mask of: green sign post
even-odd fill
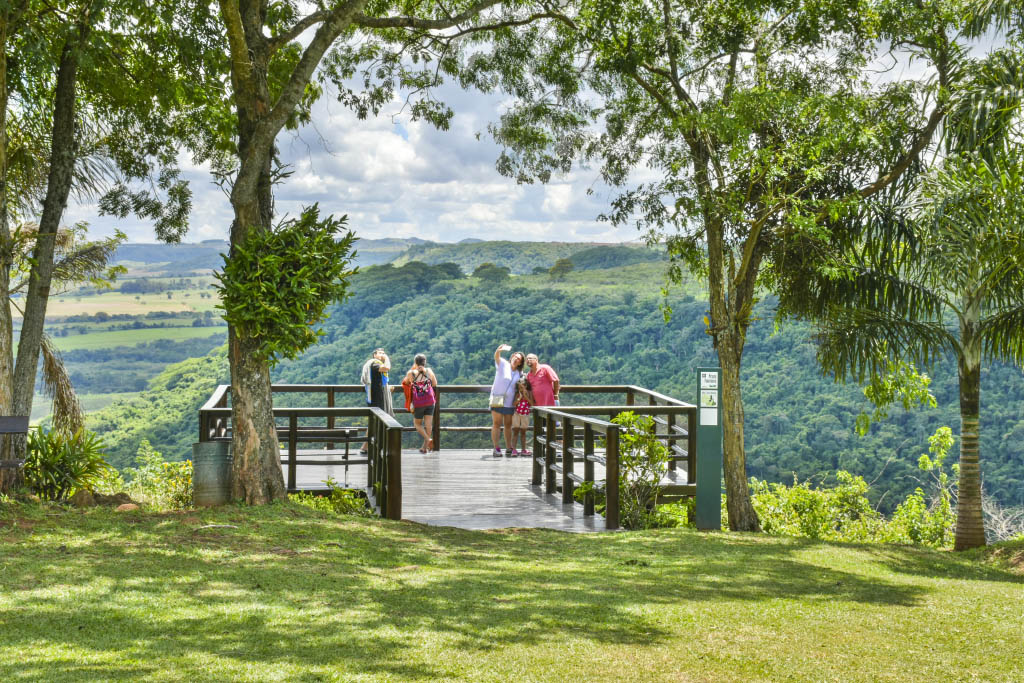
[[[723,432],[721,424],[721,369],[717,367],[699,367],[697,371],[698,401],[696,448],[696,527],[701,530],[721,530],[721,482],[723,462]]]

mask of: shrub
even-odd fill
[[[919,469],[932,475],[933,492],[929,500],[920,486],[899,505],[891,519],[887,520],[870,505],[867,497],[868,485],[862,478],[845,471],[837,471],[837,486],[815,488],[808,482],[801,483],[794,478],[794,485],[772,484],[751,478],[753,504],[765,532],[778,535],[800,536],[830,541],[906,543],[940,548],[950,546],[953,536],[952,482],[942,466],[953,443],[951,429],[941,426],[929,440],[931,456],[924,454],[919,458]]]
[[[630,411],[617,415],[612,421],[621,427],[619,439],[619,489],[620,521],[626,529],[643,529],[658,526],[658,515],[651,513],[656,507],[661,478],[667,469],[668,453],[666,446],[657,439],[652,416],[639,416]]]
[[[90,489],[106,475],[111,468],[104,459],[103,452],[104,444],[101,438],[94,433],[80,428],[72,434],[56,430],[45,430],[40,426],[29,431],[27,438],[27,453],[24,468],[24,474],[27,485],[44,500],[63,501],[78,489]]]
[[[366,517],[373,516],[373,511],[368,507],[366,497],[359,491],[339,487],[333,479],[329,478],[326,482],[330,492],[325,496],[319,496],[306,492],[302,492],[288,495],[290,500],[317,510],[336,514]]]
[[[945,548],[952,542],[954,518],[952,506],[952,485],[942,465],[954,442],[950,427],[940,427],[929,439],[929,451],[932,455],[922,454],[917,465],[922,471],[931,473],[933,494],[930,501],[926,501],[924,491],[919,487],[898,506],[893,516],[894,534],[913,543]],[[958,466],[954,465],[952,469],[954,474],[958,474]]]
[[[882,539],[885,520],[870,504],[867,498],[868,485],[863,478],[840,470],[836,475],[838,483],[835,487],[814,488],[810,482],[800,482],[795,478],[792,486],[772,483],[751,479],[752,501],[764,531],[769,534],[807,537],[821,540],[862,542]]]
[[[144,439],[139,446],[136,458],[137,468],[126,468],[125,473],[129,478],[126,491],[135,499],[161,509],[172,510],[188,509],[192,507],[193,490],[192,481],[192,462],[188,460],[181,462],[166,462],[161,453],[153,449],[149,441]]]

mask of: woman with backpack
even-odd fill
[[[422,453],[427,453],[433,450],[432,428],[436,399],[436,392],[437,382],[435,374],[426,364],[426,355],[421,353],[415,356],[413,365],[403,380],[403,385],[408,385],[411,405],[413,411],[415,428],[424,440],[423,446],[418,450]]]

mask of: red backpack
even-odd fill
[[[415,379],[412,383],[411,396],[412,405],[415,407],[422,407],[436,404],[435,397],[434,388],[425,372],[420,372],[419,379]]]

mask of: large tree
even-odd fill
[[[759,522],[750,502],[744,451],[744,414],[740,380],[743,352],[755,302],[766,292],[798,291],[803,283],[786,277],[789,264],[813,260],[817,254],[807,246],[836,228],[862,201],[902,181],[907,170],[916,167],[947,114],[948,90],[957,83],[957,63],[965,58],[967,2],[940,0],[877,2],[758,0],[738,4],[730,0],[632,0],[614,5],[596,0],[578,0],[553,34],[524,36],[501,47],[509,53],[536,55],[531,77],[513,85],[520,100],[494,131],[512,152],[499,160],[499,169],[522,180],[547,179],[553,171],[567,171],[575,159],[598,163],[603,180],[620,190],[605,218],[617,223],[634,223],[654,241],[664,241],[672,260],[670,276],[677,280],[686,268],[706,278],[710,303],[707,325],[723,371],[724,458],[729,526],[735,530],[758,530]],[[874,71],[913,57],[931,77],[877,77]]]
[[[104,209],[124,216],[130,212],[155,221],[158,237],[175,241],[184,233],[191,195],[174,168],[178,144],[190,129],[172,114],[179,107],[182,76],[189,76],[184,58],[169,67],[161,63],[168,52],[184,55],[179,48],[192,40],[170,31],[174,9],[167,3],[138,0],[77,0],[56,5],[40,0],[14,0],[0,5],[0,256],[0,300],[6,304],[12,293],[12,271],[22,236],[11,230],[12,222],[37,217],[23,298],[23,318],[16,361],[13,352],[12,316],[10,306],[0,304],[0,412],[27,415],[32,404],[49,294],[55,275],[59,277],[59,233],[69,196],[103,198]],[[152,180],[151,189],[129,189],[135,180]]]
[[[880,377],[894,360],[928,365],[938,359],[952,358],[957,362],[960,412],[960,461],[957,488],[957,521],[954,548],[960,550],[984,545],[979,437],[982,361],[998,360],[1024,365],[1024,148],[1021,110],[1024,103],[1024,57],[1017,47],[996,52],[969,70],[963,90],[952,97],[942,156],[901,196],[894,196],[855,217],[855,228],[843,242],[832,272],[813,283],[807,296],[786,306],[818,321],[822,331],[819,358],[823,368],[839,377]]]
[[[224,35],[230,72],[227,101],[231,109],[233,139],[227,144],[234,160],[219,170],[229,181],[233,220],[230,233],[230,260],[250,251],[249,245],[272,228],[274,213],[272,186],[281,177],[274,144],[281,131],[309,119],[311,105],[323,94],[325,84],[334,83],[339,99],[362,117],[378,112],[401,88],[410,92],[411,114],[444,128],[453,112],[430,95],[446,75],[473,82],[464,60],[472,35],[507,31],[551,15],[540,2],[533,11],[526,1],[463,0],[452,3],[430,1],[418,3],[341,0],[305,4],[291,1],[271,3],[266,0],[220,0],[217,22]],[[229,325],[229,358],[232,379],[233,495],[255,505],[284,497],[286,492],[279,462],[278,441],[272,412],[270,366],[274,359],[266,352],[266,338],[240,325]],[[311,311],[310,320],[319,319],[323,309]]]

